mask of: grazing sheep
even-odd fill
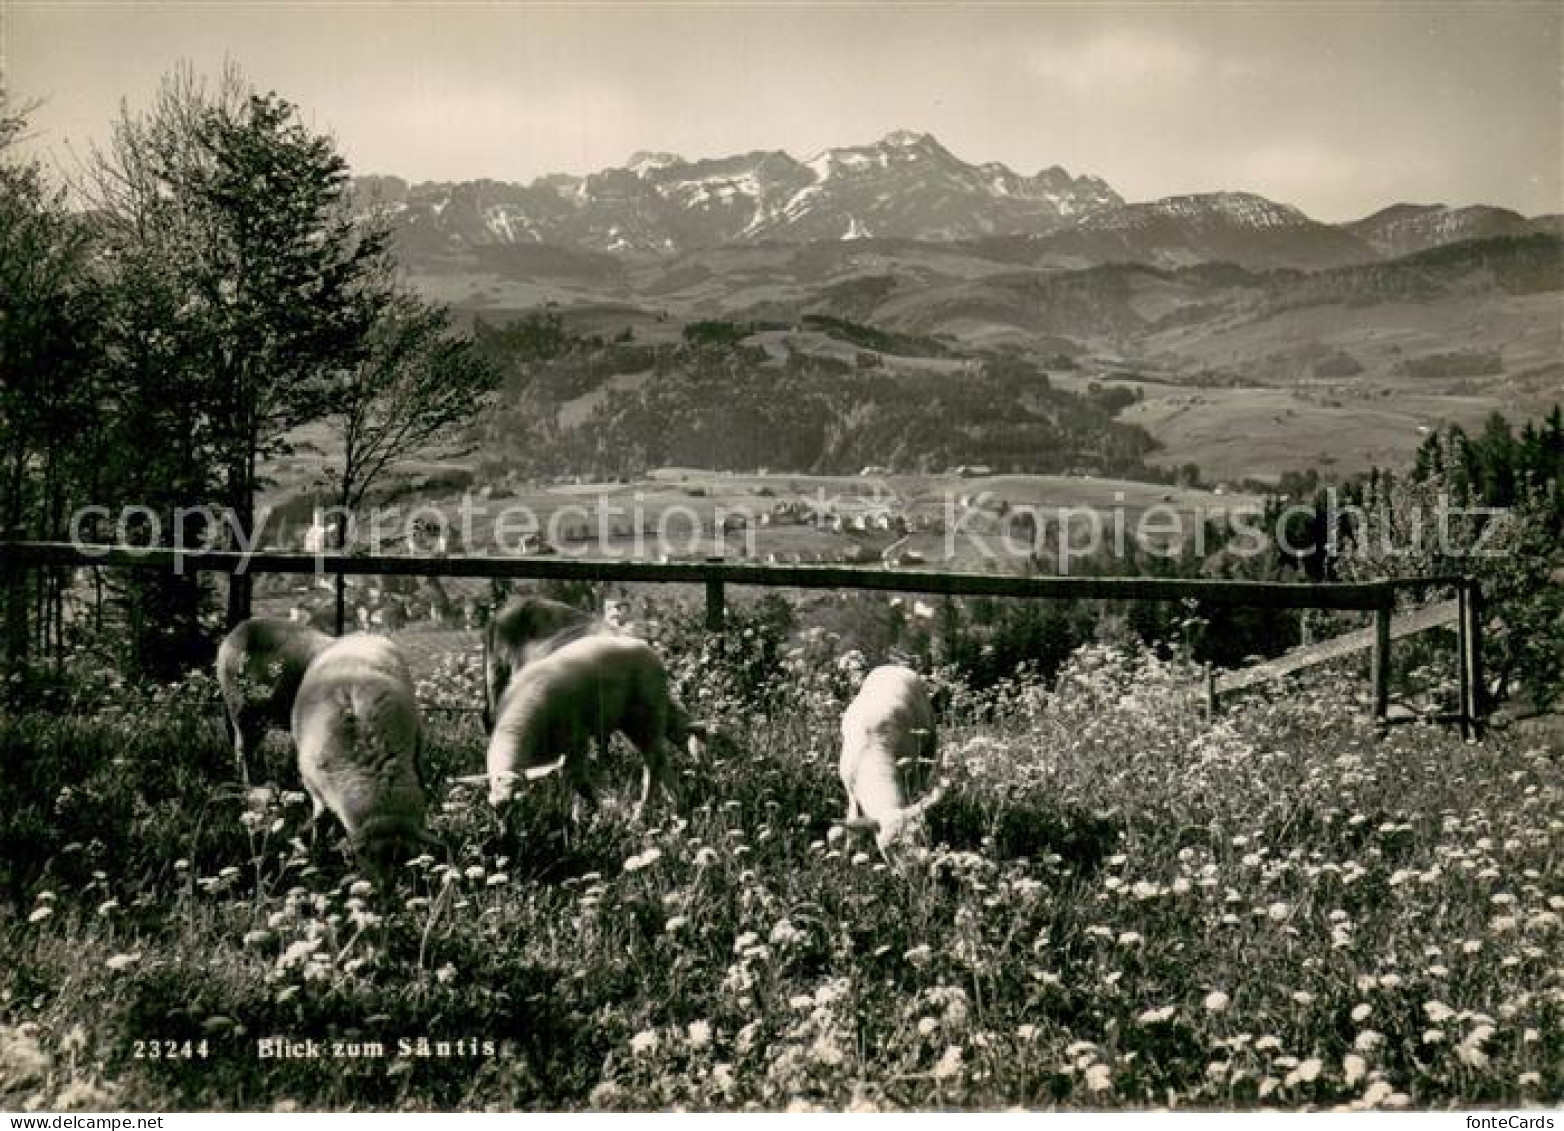
[[[313,804],[317,823],[328,808],[343,824],[356,855],[384,880],[392,863],[431,841],[424,832],[425,801],[420,772],[421,719],[411,676],[396,646],[385,637],[355,633],[332,643],[316,657],[305,673],[292,710],[292,732],[297,746],[300,775]]]
[[[838,772],[848,795],[846,827],[871,830],[882,853],[901,836],[907,826],[938,802],[945,790],[942,782],[917,803],[909,803],[912,796],[927,788],[938,756],[933,710],[921,677],[906,667],[885,664],[870,671],[841,721],[842,745]]]
[[[268,618],[252,618],[242,622],[223,639],[217,653],[216,672],[240,777],[248,780],[247,760],[259,751],[268,727],[288,729],[295,697],[308,664],[335,639],[303,622]]]
[[[585,612],[560,602],[537,596],[527,596],[512,599],[492,617],[484,631],[485,700],[483,718],[486,729],[492,730],[500,701],[511,678],[530,662],[540,659],[568,643],[604,630],[604,624]]]
[[[609,736],[618,730],[636,747],[644,761],[642,792],[636,811],[639,816],[657,786],[668,792],[668,743],[683,744],[690,739],[689,723],[681,707],[670,698],[667,671],[653,647],[636,637],[592,634],[573,641],[520,669],[502,696],[487,753],[487,776],[465,781],[488,781],[490,802],[498,809],[511,800],[517,781],[543,777],[563,766],[580,800],[596,803],[587,762],[589,740],[595,739],[600,753],[606,751]]]

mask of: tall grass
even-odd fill
[[[616,753],[602,769],[609,801],[577,828],[553,786],[530,792],[503,828],[472,789],[442,782],[482,767],[476,722],[434,720],[428,760],[436,785],[432,825],[451,855],[414,861],[388,899],[361,880],[339,847],[297,844],[309,808],[298,794],[238,790],[209,686],[198,680],[110,715],[0,720],[4,971],[0,971],[0,1102],[9,1106],[167,1108],[855,1108],[1039,1106],[1434,1107],[1558,1103],[1564,1095],[1560,752],[1411,726],[1377,738],[1349,684],[1325,680],[1202,719],[1183,671],[1143,653],[1084,649],[1051,688],[1021,677],[979,697],[951,687],[941,742],[953,792],[931,815],[928,840],[887,862],[832,826],[845,805],[835,774],[835,722],[863,661],[801,648],[786,656],[787,679],[746,686],[732,657],[681,652],[675,668],[692,702],[730,725],[705,762],[684,765],[679,806],[636,824],[628,812],[635,767]],[[320,1041],[318,1056],[262,1058],[262,1038]],[[470,694],[471,663],[457,658],[430,677]]]

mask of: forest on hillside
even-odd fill
[[[1113,420],[1119,405],[1110,394],[1086,396],[1055,387],[1036,363],[1016,357],[989,357],[956,374],[897,368],[879,354],[860,350],[855,362],[794,350],[779,358],[744,340],[750,327],[725,323],[692,323],[678,344],[651,345],[573,336],[554,314],[543,312],[499,328],[477,323],[474,339],[481,355],[503,375],[501,400],[476,437],[503,465],[524,475],[632,476],[668,464],[728,470],[769,469],[805,473],[854,473],[867,464],[926,474],[965,464],[985,464],[1004,471],[1043,473],[1069,471],[1159,479],[1142,460],[1156,445],[1143,429]],[[832,331],[885,346],[889,336],[833,319]],[[567,422],[560,412],[569,402],[596,394],[595,404]],[[615,385],[613,378],[626,376],[635,382]]]

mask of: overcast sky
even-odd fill
[[[331,132],[357,173],[392,172],[412,180],[527,179],[552,171],[581,173],[624,162],[633,150],[669,150],[691,158],[778,147],[804,159],[826,147],[869,142],[898,127],[932,132],[963,160],[998,160],[1025,174],[1053,164],[1102,176],[1127,199],[1245,187],[1329,221],[1355,218],[1394,201],[1498,204],[1529,214],[1564,211],[1564,4],[1275,4],[746,5],[363,3],[107,4],[0,0],[0,53],[12,98],[44,102],[33,118],[36,150],[60,159],[103,137],[122,99],[145,106],[162,75],[183,59],[213,74],[230,55],[252,81],[297,103],[313,126]]]

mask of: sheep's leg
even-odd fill
[[[318,859],[319,847],[320,829],[327,815],[327,809],[323,800],[310,784],[306,781],[306,791],[312,800],[312,810],[309,823],[308,857],[312,864]]]
[[[642,792],[635,809],[635,819],[641,819],[651,801],[654,790],[659,791],[669,799],[670,804],[677,808],[677,799],[670,781],[668,771],[669,761],[666,740],[654,739],[648,743],[646,749],[642,751],[643,757]]]
[[[251,752],[259,748],[259,738],[251,735],[248,721],[243,712],[229,708],[224,711],[224,718],[228,735],[232,744],[236,771],[241,782],[247,787],[251,784],[248,769],[248,758]]]
[[[597,794],[591,780],[590,765],[585,757],[575,757],[567,760],[567,770],[574,795],[572,803],[571,818],[573,823],[580,823],[597,810],[599,804]]]
[[[848,799],[847,810],[845,819],[851,821],[860,817],[862,811],[856,797],[850,789],[847,792]]]
[[[265,739],[269,723],[263,718],[251,715],[244,717],[238,730],[238,742],[242,744],[243,773],[248,781],[249,772],[248,765],[253,760],[256,764],[255,774],[262,775],[265,781],[279,781],[281,776],[276,771],[276,767],[265,760]]]

